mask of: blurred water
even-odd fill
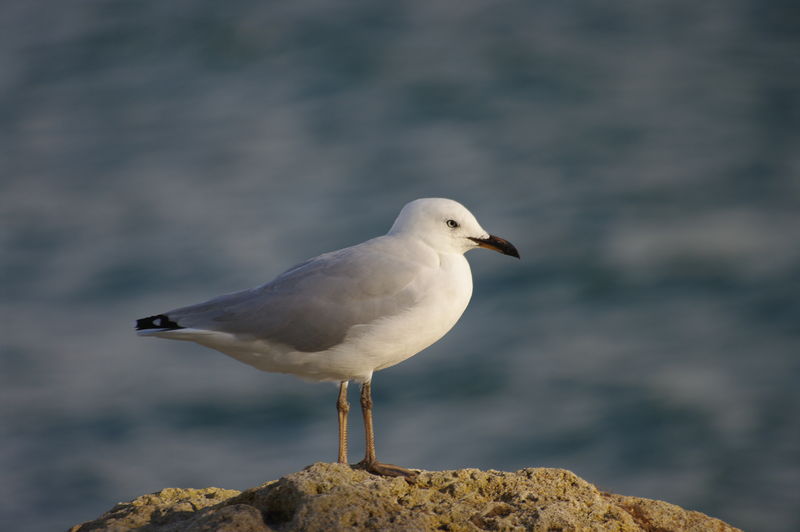
[[[168,486],[246,488],[317,461],[335,459],[335,388],[259,372],[199,346],[137,338],[130,329],[134,318],[260,283],[304,258],[384,233],[405,201],[422,196],[444,195],[464,202],[489,230],[516,243],[524,259],[519,263],[491,253],[470,253],[476,283],[473,302],[458,326],[438,345],[375,378],[377,449],[386,461],[427,469],[565,467],[610,491],[666,500],[714,515],[745,529],[772,531],[799,529],[800,407],[800,178],[800,38],[797,7],[788,1],[556,2],[265,2],[44,0],[6,3],[0,25],[0,176],[2,260],[0,407],[0,529],[53,531],[93,517],[117,502]],[[354,418],[352,461],[364,450]]]

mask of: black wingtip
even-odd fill
[[[182,329],[183,327],[179,326],[176,322],[170,319],[167,315],[160,314],[139,319],[136,322],[136,330],[161,329],[169,330]]]

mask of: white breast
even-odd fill
[[[420,303],[404,312],[372,323],[353,327],[342,345],[330,350],[331,362],[346,371],[352,371],[356,380],[370,379],[372,372],[390,367],[418,353],[440,339],[454,326],[468,305],[472,292],[471,272],[467,260],[460,254],[441,255],[440,266],[436,274],[426,278],[418,288],[424,296]]]

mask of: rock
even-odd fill
[[[189,523],[199,523],[209,521],[214,515],[222,513],[223,517],[231,514],[227,501],[241,493],[239,491],[213,488],[189,489],[167,488],[153,494],[144,495],[130,502],[118,504],[95,521],[72,527],[69,532],[108,531],[121,532],[148,526],[153,530],[164,531],[188,530]],[[263,524],[260,512],[251,507],[248,512],[255,519],[250,522],[261,524],[263,530],[268,530]],[[207,530],[237,530],[233,528],[224,528],[216,527]],[[244,508],[236,508],[236,513],[245,513]],[[260,530],[257,528],[239,528],[238,530]],[[236,517],[235,522],[242,522],[242,515]],[[200,527],[192,530],[202,530]]]
[[[243,492],[213,488],[199,490],[170,488],[116,506],[96,520],[72,527],[69,532],[120,531],[143,527],[147,532],[202,531],[241,531],[426,530],[470,531],[489,530],[521,530],[548,531],[599,530],[664,532],[669,531],[733,531],[737,529],[717,519],[664,502],[605,493],[567,470],[528,467],[515,473],[472,469],[436,472],[422,471],[413,483],[401,478],[383,478],[339,464],[317,463],[301,471]]]

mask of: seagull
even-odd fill
[[[457,322],[472,296],[472,275],[464,252],[481,247],[519,258],[518,250],[508,241],[486,232],[467,208],[452,199],[422,197],[405,205],[387,234],[350,247],[323,254],[296,265],[266,284],[214,298],[204,302],[136,320],[138,335],[196,342],[264,371],[290,374],[309,380],[339,383],[337,405],[339,428],[338,463],[347,464],[348,382],[360,382],[360,399],[366,443],[365,459],[355,465],[377,475],[413,478],[417,473],[399,466],[379,462],[376,457],[372,412],[371,382],[374,373],[404,361],[441,339]]]

